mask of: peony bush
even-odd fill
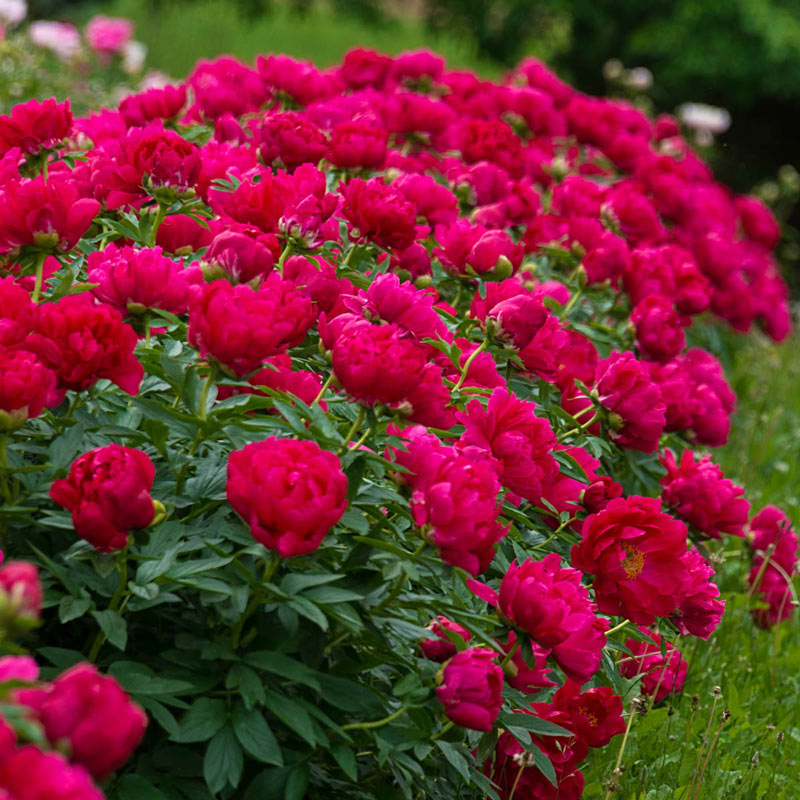
[[[586,757],[629,729],[636,710],[679,694],[687,676],[686,641],[710,637],[725,611],[714,577],[727,537],[745,538],[752,554],[747,593],[757,626],[769,629],[792,616],[798,544],[787,515],[771,506],[751,516],[744,489],[725,477],[708,450],[726,442],[736,399],[707,344],[720,324],[782,340],[791,330],[786,290],[771,252],[781,233],[767,208],[716,183],[669,116],[650,120],[632,105],[580,95],[535,60],[527,59],[497,84],[454,70],[429,51],[389,56],[354,49],[332,70],[278,55],[260,56],[254,67],[227,57],[200,63],[184,83],[130,95],[116,108],[74,119],[68,103],[30,101],[0,120],[4,151],[0,165],[0,534],[6,561],[0,569],[0,795],[18,800],[108,798],[486,797],[546,800],[582,797]],[[97,22],[86,31],[98,55],[116,52],[131,31]]]

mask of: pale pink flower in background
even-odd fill
[[[24,20],[27,14],[27,5],[26,0],[0,0],[0,23],[10,26],[15,26]]]
[[[32,43],[37,46],[51,51],[62,60],[66,61],[74,58],[81,52],[81,39],[77,28],[72,24],[53,21],[35,21],[28,27],[28,35]]]
[[[133,35],[134,26],[131,20],[123,18],[112,18],[101,15],[97,15],[88,22],[85,32],[88,44],[96,53],[106,55],[122,53]]]

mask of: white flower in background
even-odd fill
[[[124,71],[129,74],[134,74],[140,72],[143,68],[147,53],[147,48],[145,44],[134,40],[130,40],[124,46],[122,50],[122,66]]]
[[[144,91],[153,88],[162,88],[170,84],[174,83],[174,79],[173,79],[165,73],[157,70],[149,70],[142,78],[139,85],[139,91]]]
[[[653,84],[653,75],[651,71],[645,67],[636,67],[627,71],[624,80],[625,84],[636,91],[647,91]]]
[[[80,53],[82,47],[80,34],[77,28],[71,24],[52,21],[35,21],[28,27],[28,36],[34,45],[50,50],[63,60],[71,60]]]
[[[731,124],[731,115],[726,109],[700,103],[685,103],[676,110],[679,118],[686,126],[698,131],[703,130],[715,135],[726,132]]]
[[[19,24],[26,17],[27,11],[27,5],[26,0],[0,0],[0,22],[12,26]]]

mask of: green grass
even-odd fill
[[[136,22],[136,37],[148,46],[148,65],[166,72],[176,78],[184,76],[198,59],[225,53],[250,61],[258,54],[272,52],[286,53],[313,61],[321,67],[337,63],[348,49],[358,45],[394,54],[404,50],[429,47],[441,53],[452,67],[477,69],[489,78],[499,75],[501,69],[489,62],[477,61],[467,44],[454,38],[434,36],[419,23],[410,19],[397,20],[385,25],[369,25],[353,17],[338,15],[320,6],[304,17],[289,13],[278,3],[274,13],[248,21],[237,14],[234,0],[205,0],[164,3],[155,10],[141,0],[113,0],[94,9],[108,15],[129,17]]]
[[[620,738],[587,762],[585,798],[606,798],[607,781],[616,781],[621,791],[613,796],[634,800],[795,800],[800,796],[800,643],[798,614],[771,632],[756,629],[750,618],[751,600],[746,597],[745,579],[749,564],[746,544],[729,539],[721,549],[722,564],[717,566],[718,581],[728,604],[722,624],[708,642],[695,640],[678,643],[690,665],[686,686],[671,707],[667,700],[634,721],[622,758],[624,773],[614,776],[614,768],[621,743]],[[739,399],[729,443],[713,456],[731,478],[745,486],[754,513],[770,503],[781,506],[799,527],[800,443],[800,333],[778,347],[757,333],[745,336],[723,333],[719,338],[727,374]],[[720,728],[723,710],[731,716]],[[714,687],[722,689],[715,704]],[[719,738],[712,750],[711,745],[719,731]]]

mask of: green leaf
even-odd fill
[[[317,691],[322,690],[313,670],[304,664],[277,651],[256,651],[245,655],[244,660],[247,664],[296,682],[303,684]]]
[[[71,463],[77,453],[86,430],[80,422],[69,428],[66,432],[52,440],[48,452],[48,459],[52,466],[59,468],[64,467]]]
[[[194,702],[181,721],[181,728],[178,735],[172,737],[173,741],[184,743],[198,742],[205,741],[211,738],[225,726],[227,719],[225,702],[220,699],[201,698]]]
[[[318,625],[323,631],[327,631],[329,626],[327,618],[319,608],[310,601],[304,597],[300,596],[293,599],[287,604],[298,613]]]
[[[514,727],[523,729],[542,736],[571,736],[570,732],[559,726],[530,714],[502,712],[499,717],[501,724],[507,727]]]
[[[463,779],[468,783],[470,775],[469,763],[464,755],[464,749],[457,745],[437,739],[436,744],[442,752],[446,759],[454,768]]]
[[[344,745],[336,745],[331,750],[331,754],[346,776],[355,782],[358,780],[358,771],[356,757],[353,750]]]
[[[302,800],[305,796],[309,781],[310,769],[307,763],[301,763],[294,768],[290,774],[286,783],[284,795],[284,800]]]
[[[288,727],[300,736],[314,748],[317,742],[311,717],[301,705],[287,695],[271,690],[267,690],[266,707]]]
[[[193,688],[193,684],[187,680],[176,679],[157,675],[154,671],[142,663],[130,661],[116,661],[108,668],[108,672],[116,678],[127,692],[138,695],[170,695],[190,692]]]
[[[297,594],[307,588],[336,581],[343,578],[344,574],[324,573],[303,574],[301,573],[288,573],[282,580],[280,586],[281,591],[289,595]]]
[[[208,746],[203,765],[203,775],[212,794],[218,794],[227,784],[236,789],[241,779],[243,767],[243,752],[231,725],[227,725],[215,734]]]
[[[330,604],[364,599],[364,594],[333,586],[321,586],[308,590],[303,595],[314,602],[322,604]]]
[[[167,796],[141,775],[135,774],[128,774],[123,777],[117,788],[117,797],[121,800],[168,800]]]
[[[61,623],[64,624],[82,616],[88,611],[91,605],[91,601],[86,598],[78,598],[70,596],[64,596],[59,604],[58,616]]]
[[[97,611],[92,612],[92,616],[96,619],[106,637],[109,642],[120,650],[124,651],[126,647],[128,635],[127,626],[127,622],[117,611],[109,610]]]
[[[238,740],[247,753],[261,762],[281,767],[284,765],[282,754],[276,738],[262,714],[255,709],[247,710],[243,704],[237,703],[234,707],[232,715],[233,729]]]
[[[553,787],[557,787],[557,779],[554,767],[550,760],[539,748],[534,746],[530,751],[533,755],[534,763]]]
[[[247,708],[251,708],[257,704],[263,704],[265,700],[264,688],[261,679],[255,671],[241,663],[235,663],[230,667],[226,680],[226,688],[238,688],[241,697]]]

